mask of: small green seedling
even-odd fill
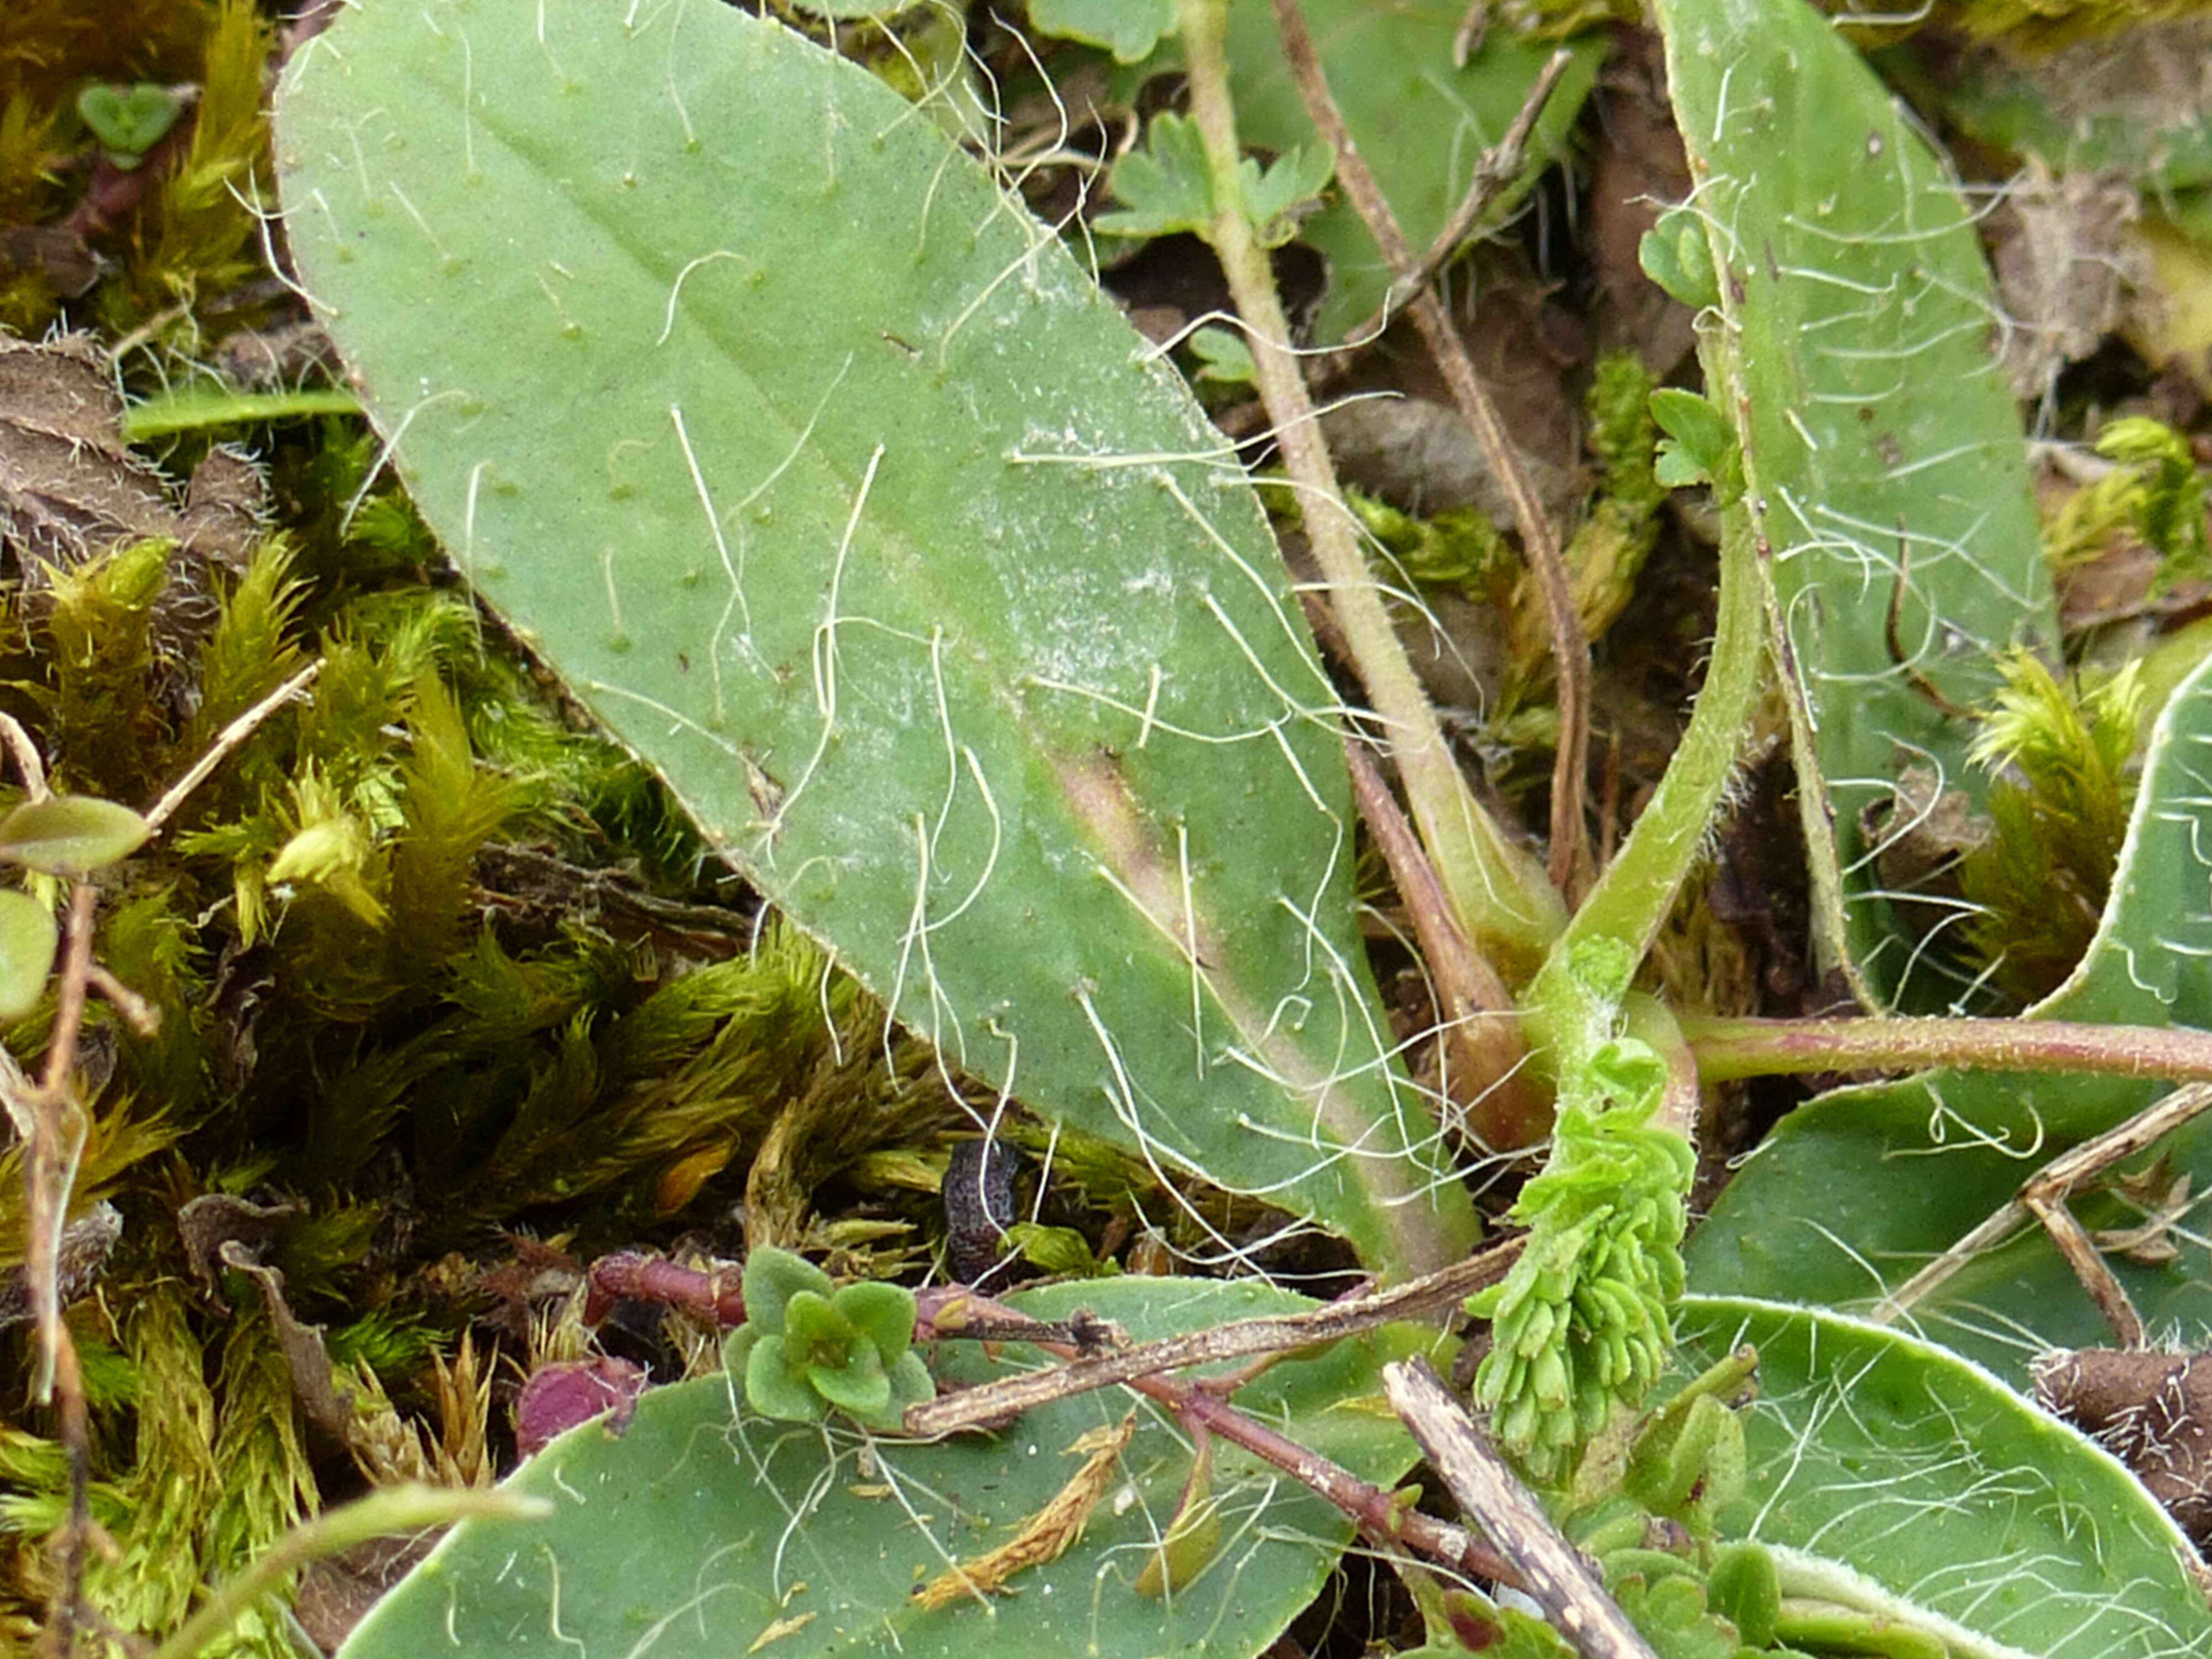
[[[125,88],[99,82],[85,88],[77,99],[77,113],[100,143],[109,161],[122,171],[137,169],[150,149],[172,129],[184,102],[172,89],[148,82]]]
[[[910,1350],[917,1310],[912,1291],[887,1283],[863,1282],[836,1289],[825,1272],[788,1251],[763,1245],[747,1256],[743,1285],[747,1320],[725,1346],[725,1369],[742,1378],[748,1404],[764,1416],[787,1420],[817,1421],[834,1407],[871,1428],[896,1429],[908,1406],[932,1398],[935,1388],[919,1356]]]

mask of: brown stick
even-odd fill
[[[2176,1089],[2125,1121],[2055,1158],[2022,1183],[2014,1198],[1914,1275],[1871,1316],[1875,1322],[1890,1323],[1951,1278],[1977,1255],[2003,1243],[2033,1218],[2042,1224],[2124,1349],[2146,1346],[2146,1328],[2130,1298],[2086,1231],[2066,1207],[2066,1199],[2076,1185],[2145,1149],[2212,1108],[2212,1084],[2200,1082]]]
[[[1392,1405],[1466,1514],[1475,1521],[1519,1571],[1516,1575],[1553,1624],[1584,1659],[1656,1659],[1656,1656],[1607,1591],[1590,1564],[1564,1537],[1427,1363],[1418,1357],[1384,1366],[1382,1378]]]
[[[1250,1417],[1200,1386],[1154,1374],[1121,1378],[1124,1383],[1178,1415],[1278,1468],[1344,1511],[1377,1541],[1412,1549],[1462,1572],[1518,1587],[1524,1582],[1515,1566],[1468,1529],[1422,1514],[1391,1494]],[[1019,1321],[1020,1315],[979,1296],[969,1305],[993,1319]],[[1038,1344],[1047,1351],[1068,1358],[1077,1351],[1060,1344]],[[1435,1294],[1443,1273],[1419,1283]],[[985,1392],[977,1388],[949,1398],[963,1398]],[[1416,1288],[1411,1283],[1393,1295],[1406,1297]]]
[[[1447,223],[1410,270],[1394,277],[1381,304],[1358,326],[1347,331],[1346,340],[1364,340],[1380,335],[1390,319],[1430,286],[1443,266],[1460,252],[1496,196],[1518,176],[1525,163],[1527,144],[1534,125],[1572,58],[1572,52],[1562,47],[1546,63],[1504,136],[1478,159],[1468,188]]]
[[[50,1608],[48,1651],[69,1659],[83,1615],[82,1587],[93,1526],[88,1507],[88,1423],[78,1359],[59,1299],[60,1255],[69,1196],[86,1129],[83,1109],[70,1096],[71,1078],[90,977],[95,890],[80,882],[72,888],[54,1021],[41,1077],[33,1085],[10,1058],[0,1059],[0,1097],[25,1146],[27,1231],[25,1269],[40,1350],[34,1397],[54,1401],[70,1478],[70,1511],[58,1541],[63,1564]]]
[[[1551,790],[1552,842],[1549,871],[1553,884],[1576,903],[1589,878],[1583,801],[1589,739],[1589,650],[1558,538],[1517,453],[1441,301],[1425,286],[1410,295],[1410,310],[1421,337],[1510,504],[1527,560],[1545,608],[1558,684],[1561,732]],[[1336,176],[1397,280],[1411,277],[1419,267],[1392,210],[1342,121],[1297,0],[1273,0],[1274,13],[1287,60],[1310,118],[1336,154]]]
[[[1299,1313],[1239,1321],[963,1389],[908,1408],[902,1425],[907,1434],[927,1439],[999,1419],[1078,1394],[1200,1364],[1259,1353],[1280,1352],[1329,1342],[1400,1320],[1422,1317],[1455,1306],[1468,1296],[1503,1278],[1520,1253],[1523,1240],[1517,1237],[1496,1242],[1464,1261],[1389,1291]],[[985,1299],[978,1297],[967,1305],[981,1309]]]

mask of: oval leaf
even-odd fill
[[[1348,791],[1334,708],[1255,497],[1187,392],[1060,246],[917,112],[872,76],[776,25],[721,7],[633,9],[574,0],[519,9],[502,0],[372,0],[295,59],[278,114],[293,247],[420,505],[465,572],[611,726],[667,777],[709,837],[951,1062],[1096,1133],[1317,1217],[1382,1263],[1436,1261],[1467,1237],[1464,1194],[1425,1166],[1435,1131],[1388,1059],[1390,1042],[1352,927]]]
[[[0,820],[0,859],[54,875],[82,876],[116,864],[142,846],[151,833],[142,815],[126,806],[95,797],[54,795],[20,805]]]
[[[58,943],[59,927],[51,910],[28,895],[16,890],[0,890],[0,1024],[21,1019],[36,1007],[49,980]]]
[[[2122,1077],[1942,1073],[1835,1091],[1791,1113],[1726,1188],[1686,1252],[1692,1285],[1713,1292],[1870,1306],[1989,1217],[2045,1162],[2133,1116],[2162,1092],[2158,1084]],[[2154,729],[2135,805],[2096,939],[2070,980],[2034,1012],[2044,1018],[2212,1030],[2212,913],[2204,898],[2212,879],[2212,802],[2203,785],[2212,750],[2212,659],[2176,689]],[[2073,1347],[2110,1340],[2110,1332],[2041,1229],[2031,1226],[1969,1265],[1912,1310],[1925,1329],[2024,1387],[2035,1344]],[[2106,1257],[2152,1328],[2199,1328],[2212,1314],[2202,1246],[2182,1237],[2166,1261]],[[2212,1188],[2212,1118],[2201,1118],[2125,1166],[2136,1172],[2154,1156],[2169,1158],[2163,1185]],[[2092,1229],[2140,1226],[2144,1206],[2087,1192],[2070,1207]]]
[[[1871,1000],[1942,1007],[1965,987],[1939,981],[1893,911],[1861,822],[1905,758],[1940,769],[1945,785],[1979,796],[1986,781],[1966,763],[1971,726],[1948,711],[1992,690],[1998,649],[2057,638],[2056,611],[2029,491],[2021,419],[1992,349],[2000,314],[1970,215],[1942,162],[1857,53],[1804,0],[1660,0],[1669,88],[1695,182],[1692,199],[1711,246],[1724,325],[1707,336],[1711,400],[1738,417],[1746,491],[1771,588],[1773,624],[1788,650],[1802,813],[1811,848],[1824,953],[1841,960]]]
[[[564,1435],[523,1467],[503,1490],[547,1498],[555,1517],[532,1533],[463,1524],[358,1626],[343,1650],[346,1659],[420,1659],[421,1655],[497,1651],[509,1659],[555,1659],[650,1648],[656,1659],[722,1659],[755,1649],[783,1659],[861,1654],[895,1659],[972,1659],[981,1644],[1011,1654],[1237,1659],[1261,1651],[1320,1589],[1352,1530],[1340,1513],[1273,1471],[1217,1442],[1212,1477],[1220,1547],[1164,1601],[1140,1596],[1133,1586],[1170,1528],[1192,1462],[1188,1443],[1161,1413],[1116,1387],[1033,1411],[1006,1431],[928,1444],[860,1437],[839,1424],[802,1429],[734,1409],[731,1386],[713,1377],[647,1393],[622,1439],[592,1424]],[[1340,1343],[1321,1358],[1275,1365],[1234,1396],[1242,1407],[1372,1480],[1388,1485],[1411,1466],[1413,1449],[1389,1417],[1344,1407],[1375,1390],[1379,1364],[1428,1345],[1430,1334],[1402,1327]],[[1050,1321],[1086,1308],[1139,1340],[1316,1304],[1258,1284],[1127,1279],[1056,1286],[1007,1298],[1025,1315]],[[1056,1559],[1012,1571],[990,1607],[965,1595],[924,1607],[916,1590],[1024,1533],[1082,1468],[1085,1436],[1113,1435],[1135,1405],[1135,1431],[1077,1539]],[[939,1379],[953,1385],[1035,1367],[1041,1357],[1026,1346],[940,1344]]]
[[[2027,1404],[1989,1374],[1937,1346],[1856,1320],[1747,1299],[1687,1297],[1682,1304],[1682,1364],[1695,1370],[1748,1341],[1759,1352],[1759,1398],[1745,1419],[1753,1539],[1778,1550],[1785,1597],[1809,1595],[1892,1613],[1907,1626],[1946,1637],[1952,1653],[2020,1656],[2021,1659],[2153,1659],[2203,1650],[2212,1622],[2183,1562],[2194,1555],[2185,1536],[2114,1457],[2081,1435]]]

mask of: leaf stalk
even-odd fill
[[[1796,1021],[1684,1017],[1680,1023],[1697,1060],[1698,1076],[1706,1084],[1767,1076],[1859,1071],[1901,1072],[1929,1068],[2050,1073],[2087,1073],[2184,1082],[2212,1081],[2212,1033],[2188,1029],[2100,1024],[2055,1020],[1888,1018]]]
[[[1510,839],[1473,797],[1397,635],[1364,557],[1295,356],[1269,262],[1246,212],[1239,176],[1241,158],[1225,53],[1226,0],[1177,0],[1193,118],[1204,145],[1214,210],[1208,239],[1221,263],[1235,305],[1251,337],[1255,378],[1285,466],[1306,507],[1305,524],[1334,617],[1345,636],[1352,665],[1387,730],[1417,826],[1463,931],[1510,981],[1524,978],[1565,922],[1564,903],[1534,860]]]

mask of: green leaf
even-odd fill
[[[767,1417],[781,1420],[811,1421],[822,1418],[828,1402],[803,1370],[794,1368],[782,1337],[763,1334],[751,1343],[732,1351],[744,1357],[744,1398],[752,1409]]]
[[[151,833],[143,816],[121,804],[90,796],[53,795],[18,805],[0,820],[0,860],[52,874],[78,877],[109,867],[142,847]]]
[[[1936,1072],[1904,1081],[1838,1090],[1792,1112],[1723,1191],[1687,1249],[1692,1285],[1703,1291],[1870,1306],[1998,1209],[2041,1164],[2135,1115],[2164,1092],[2157,1084],[2127,1078]],[[2155,725],[2105,915],[2086,957],[2068,982],[2032,1012],[2053,1019],[2212,1029],[2212,907],[2206,903],[2212,805],[2203,784],[2212,749],[2212,658],[2176,690]],[[2026,1388],[2026,1364],[2038,1346],[2082,1346],[2109,1340],[2109,1331],[2040,1228],[2032,1227],[1972,1263],[1912,1310],[1920,1328]],[[2107,1256],[2150,1328],[2192,1328],[2204,1317],[2203,1256],[2193,1249],[2161,1265]],[[2201,1192],[2212,1186],[2212,1119],[2201,1119],[2154,1148]],[[2069,1207],[2090,1228],[2137,1224],[2142,1212],[2110,1194],[2087,1194]]]
[[[648,1392],[622,1439],[594,1425],[562,1437],[529,1462],[502,1489],[549,1498],[555,1518],[529,1532],[464,1524],[361,1623],[343,1650],[348,1659],[396,1659],[490,1650],[517,1659],[631,1651],[649,1638],[654,1659],[725,1659],[773,1633],[774,1659],[822,1659],[828,1655],[936,1656],[978,1650],[1116,1659],[1243,1659],[1263,1650],[1321,1589],[1352,1530],[1339,1511],[1218,1441],[1212,1479],[1222,1546],[1195,1578],[1161,1601],[1139,1597],[1133,1587],[1176,1512],[1191,1460],[1188,1443],[1167,1418],[1118,1388],[1069,1399],[1030,1413],[1006,1431],[930,1444],[862,1439],[834,1420],[810,1431],[732,1410],[727,1383],[713,1378]],[[1431,1346],[1434,1334],[1399,1327],[1273,1367],[1233,1396],[1238,1406],[1376,1483],[1393,1484],[1415,1455],[1395,1420],[1344,1405],[1376,1392],[1381,1364]],[[1017,1573],[990,1607],[969,1600],[927,1610],[912,1604],[915,1588],[1007,1540],[1061,1488],[1077,1465],[1062,1453],[1085,1431],[1117,1424],[1135,1403],[1138,1422],[1110,1497],[1095,1507],[1081,1540],[1054,1562]],[[1024,1315],[1053,1320],[1085,1308],[1143,1340],[1316,1304],[1259,1284],[1130,1279],[1052,1287],[1007,1298]],[[992,1358],[980,1343],[940,1344],[939,1370],[951,1386],[1032,1368],[1042,1357],[1018,1344]]]
[[[1228,329],[1210,325],[1194,330],[1188,343],[1194,356],[1200,360],[1198,379],[1227,384],[1245,385],[1253,382],[1256,370],[1249,347],[1241,336]]]
[[[1689,1297],[1682,1303],[1680,1364],[1699,1368],[1747,1341],[1759,1352],[1759,1398],[1744,1420],[1754,1509],[1749,1537],[1772,1552],[1789,1608],[1816,1597],[1851,1613],[1863,1631],[1869,1613],[1884,1613],[1910,1632],[1948,1640],[1948,1652],[2048,1659],[2142,1659],[2197,1651],[2212,1634],[2212,1622],[2182,1563],[2194,1554],[2180,1531],[2114,1458],[2076,1431],[2031,1407],[1986,1372],[1929,1343],[1846,1317],[1747,1299]]]
[[[1184,232],[1212,240],[1217,208],[1202,139],[1194,121],[1166,111],[1152,120],[1145,149],[1131,150],[1115,164],[1111,175],[1111,191],[1124,207],[1097,216],[1094,228],[1109,234],[1148,238]],[[1263,246],[1279,246],[1296,233],[1297,210],[1317,195],[1334,171],[1334,156],[1325,145],[1294,146],[1265,167],[1249,155],[1239,161],[1237,173],[1242,207]]]
[[[915,1328],[917,1306],[912,1291],[901,1285],[871,1281],[849,1285],[835,1293],[833,1307],[878,1354],[884,1365],[893,1364],[909,1350]]]
[[[890,1396],[885,1414],[889,1426],[896,1426],[908,1407],[933,1399],[936,1391],[933,1380],[920,1354],[909,1349],[891,1364],[889,1372]]]
[[[1720,293],[1712,256],[1703,228],[1693,213],[1683,207],[1670,208],[1639,240],[1638,262],[1647,276],[1677,301],[1696,311],[1719,305]]]
[[[1651,393],[1651,414],[1668,436],[1660,445],[1656,472],[1659,482],[1672,488],[1719,480],[1731,476],[1730,461],[1735,448],[1735,433],[1725,417],[1706,398],[1681,389],[1666,388]]]
[[[1198,407],[1054,240],[880,82],[775,24],[720,7],[625,11],[586,0],[356,7],[290,64],[277,118],[293,248],[420,507],[481,594],[539,648],[579,697],[672,784],[708,838],[955,1066],[1170,1170],[1202,1171],[1342,1231],[1377,1266],[1435,1263],[1467,1242],[1471,1214],[1458,1183],[1437,1178],[1434,1129],[1398,1070],[1352,920],[1350,804],[1330,683],[1317,664],[1255,495],[1229,470]]]
[[[1942,1006],[1965,987],[1942,980],[1891,906],[1861,821],[1866,808],[1885,803],[1902,755],[1941,770],[1945,785],[1978,796],[1984,784],[1966,764],[1966,726],[1941,706],[1972,703],[1993,686],[1997,651],[2057,639],[2057,617],[2028,486],[2022,428],[1991,346],[1997,309],[1971,214],[1916,126],[1824,16],[1801,0],[1659,0],[1671,96],[1688,151],[1696,208],[1712,252],[1723,324],[1706,336],[1708,396],[1739,421],[1746,494],[1771,584],[1773,625],[1790,651],[1801,806],[1812,852],[1822,956],[1846,965],[1874,1000]],[[1902,583],[1895,631],[1904,665],[1890,655],[1889,602]]]
[[[891,1399],[890,1380],[879,1353],[866,1342],[853,1342],[842,1364],[816,1363],[807,1367],[807,1379],[815,1391],[835,1407],[865,1423],[880,1425]]]
[[[1771,1646],[1781,1601],[1780,1579],[1771,1554],[1756,1544],[1735,1543],[1717,1550],[1706,1582],[1707,1595],[1714,1611],[1734,1624],[1744,1645],[1753,1648]]]
[[[1261,170],[1249,158],[1239,166],[1244,204],[1263,247],[1282,246],[1296,232],[1300,210],[1315,200],[1331,178],[1335,165],[1333,152],[1324,144],[1294,146]]]
[[[79,93],[77,112],[108,154],[108,159],[121,170],[134,170],[146,154],[173,126],[181,107],[178,100],[165,86],[143,82],[126,88],[94,83]]]
[[[1110,173],[1110,191],[1122,207],[1100,214],[1094,222],[1096,229],[1109,234],[1148,238],[1182,233],[1210,237],[1214,213],[1211,179],[1202,139],[1194,121],[1172,112],[1163,112],[1151,121],[1144,148],[1132,149],[1117,160]]]
[[[1554,44],[1519,40],[1498,27],[1462,70],[1452,64],[1453,42],[1466,8],[1462,0],[1305,0],[1303,9],[1351,139],[1364,154],[1412,247],[1422,249],[1444,228],[1467,191],[1477,161],[1511,125]],[[1240,135],[1246,143],[1282,155],[1318,142],[1283,55],[1270,5],[1254,1],[1230,6],[1227,46]],[[1337,200],[1302,223],[1298,234],[1328,260],[1330,281],[1314,323],[1320,341],[1339,342],[1381,304],[1391,276],[1350,204]],[[1524,171],[1490,204],[1476,234],[1499,226],[1517,209],[1539,173],[1557,156],[1594,83],[1607,47],[1601,33],[1565,43],[1572,58],[1531,136]]]
[[[748,1323],[769,1333],[780,1334],[785,1329],[787,1308],[793,1297],[803,1293],[826,1299],[835,1293],[835,1285],[824,1271],[792,1252],[774,1246],[761,1245],[747,1253],[740,1286]]]
[[[11,889],[0,890],[0,1023],[11,1023],[28,1014],[42,997],[50,976],[58,942],[58,927],[51,909],[27,894]]]
[[[1163,37],[1174,33],[1176,25],[1175,0],[1030,0],[1029,18],[1036,31],[1052,37],[1073,40],[1109,50],[1122,64],[1135,64],[1154,52]]]

